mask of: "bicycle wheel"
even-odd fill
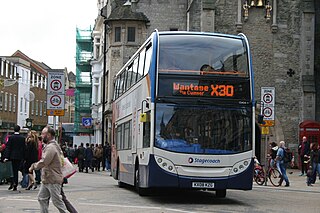
[[[272,185],[276,187],[280,186],[281,182],[281,174],[277,169],[273,168],[274,169],[270,169],[268,176]]]
[[[265,178],[263,170],[255,170],[257,171],[254,171],[258,173],[255,173],[254,178],[255,182],[259,185],[263,185],[265,181]]]

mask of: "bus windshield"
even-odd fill
[[[247,77],[248,75],[248,69],[247,52],[244,43],[241,39],[218,36],[200,35],[185,35],[176,35],[172,36],[168,35],[161,35],[159,45],[160,45],[159,54],[159,73],[174,74],[207,75],[223,75]]]
[[[176,104],[158,103],[156,110],[156,123],[155,146],[162,149],[170,151],[182,153],[205,154],[232,154],[247,151],[252,149],[252,133],[250,116],[252,112],[249,106],[243,107],[243,106],[235,108],[230,107],[212,106],[203,106]]]

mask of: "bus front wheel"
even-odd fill
[[[223,190],[216,190],[216,197],[221,198],[225,198],[226,196],[226,189],[221,189]]]

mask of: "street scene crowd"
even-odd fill
[[[0,180],[0,184],[10,184],[8,190],[17,191],[23,188],[26,190],[34,190],[39,187],[38,199],[40,206],[42,212],[48,212],[49,203],[50,197],[54,205],[61,212],[78,212],[67,199],[63,191],[63,184],[69,183],[65,175],[64,177],[63,170],[64,165],[63,161],[64,157],[68,158],[71,163],[78,164],[79,172],[100,171],[110,171],[111,153],[111,149],[109,145],[105,146],[86,143],[85,148],[82,142],[79,147],[66,144],[59,144],[55,139],[55,130],[49,126],[45,127],[40,136],[35,130],[30,130],[25,138],[20,132],[20,126],[16,125],[14,128],[14,133],[1,143],[0,148],[0,164],[1,168],[7,166],[12,168],[4,170],[1,169]],[[21,180],[18,179],[22,176]]]

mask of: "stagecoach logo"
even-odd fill
[[[220,163],[220,159],[211,159],[195,158],[193,159],[191,156],[188,160],[188,161],[191,165],[192,163],[203,164],[218,164]]]

